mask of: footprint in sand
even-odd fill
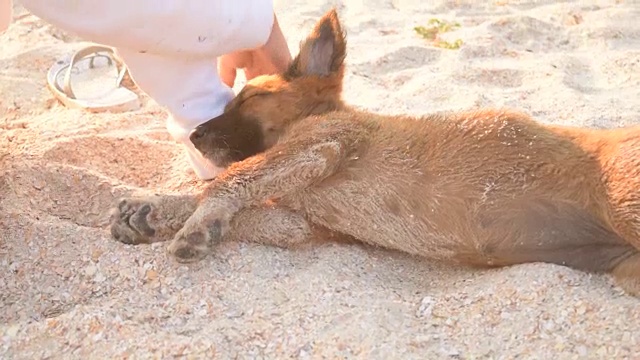
[[[489,45],[477,45],[470,43],[465,44],[464,46],[460,48],[460,58],[466,60],[493,58],[513,57],[516,53],[510,46],[510,44],[506,40],[498,38],[494,38]]]
[[[92,173],[88,170],[61,164],[32,162],[13,166],[0,178],[0,183],[5,183],[0,194],[5,212],[21,213],[28,212],[32,217],[51,216],[66,220],[81,226],[94,227],[101,227],[107,224],[109,205],[113,203],[127,192],[124,188],[114,189],[113,185],[106,179]]]
[[[34,94],[46,96],[50,95],[49,91],[43,85],[42,78],[51,64],[51,49],[44,47],[39,47],[32,50],[26,51],[15,56],[0,59],[0,81],[6,89],[11,89],[11,91],[4,92],[0,101],[3,109],[0,109],[0,117],[9,106],[13,106],[17,112],[15,116],[26,116],[36,110],[42,111],[46,110],[47,104]]]
[[[562,27],[528,16],[513,16],[500,19],[489,25],[489,29],[494,35],[508,41],[511,49],[518,51],[543,52],[552,52],[562,50],[566,50],[571,47],[569,40],[568,32]]]
[[[568,87],[582,93],[590,93],[597,92],[598,90],[595,85],[594,74],[591,65],[584,61],[575,57],[569,57],[565,60],[564,67],[564,74],[562,82]]]
[[[84,168],[88,170],[133,186],[142,187],[155,187],[162,184],[166,177],[172,160],[176,155],[178,148],[169,143],[162,143],[130,138],[123,138],[112,136],[89,136],[62,141],[57,143],[44,154],[44,159],[50,162],[60,163]]]
[[[462,82],[482,86],[509,88],[515,88],[520,87],[523,83],[524,74],[522,71],[513,69],[496,69],[474,68],[470,68],[468,67],[458,74],[455,78]]]
[[[587,55],[583,57],[571,56],[561,59],[560,66],[563,70],[563,76],[562,81],[564,85],[579,92],[587,94],[592,94],[600,92],[615,91],[622,86],[629,86],[636,87],[638,84],[633,75],[640,72],[640,62],[638,59],[637,52],[627,52],[611,56],[605,61],[595,61]]]
[[[406,46],[389,53],[375,60],[363,63],[353,65],[353,70],[360,75],[383,75],[422,67],[426,65],[431,64],[438,60],[441,54],[441,50],[414,46]]]

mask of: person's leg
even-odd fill
[[[218,56],[240,50],[256,48],[266,42],[272,30],[274,9],[272,0],[108,0],[54,0],[21,0],[22,5],[33,14],[66,31],[71,32],[87,40],[114,47],[155,54],[161,56],[187,58],[206,58],[212,61]]]
[[[237,1],[215,0],[114,0],[107,1],[87,0],[56,0],[56,6],[51,6],[51,0],[22,0],[23,6],[37,16],[66,31],[72,32],[87,40],[114,47],[129,68],[131,76],[138,87],[171,113],[166,125],[173,138],[185,146],[197,176],[203,179],[212,179],[222,170],[204,159],[195,149],[187,137],[197,125],[221,114],[225,105],[233,96],[231,89],[221,82],[216,67],[216,59],[221,55],[243,50],[260,48],[271,38],[274,21],[273,4],[268,0],[241,0]]]

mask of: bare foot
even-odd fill
[[[111,234],[116,240],[126,244],[135,244],[150,243],[170,240],[195,210],[197,206],[197,199],[192,196],[145,196],[143,197],[133,197],[121,199],[118,204],[111,212]]]

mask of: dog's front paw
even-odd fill
[[[219,220],[215,220],[208,225],[190,226],[187,225],[177,233],[174,239],[167,249],[168,253],[177,261],[181,263],[192,263],[202,259],[211,253],[215,245],[219,243],[221,239],[223,230],[223,221]]]
[[[117,240],[126,244],[138,244],[171,240],[178,230],[182,228],[197,206],[197,200],[194,196],[184,195],[157,195],[153,196],[129,197],[121,199],[116,207],[111,210],[110,228],[112,236]]]

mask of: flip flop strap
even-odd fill
[[[94,59],[99,56],[107,58],[109,67],[113,64],[114,60],[111,56],[114,52],[112,48],[106,46],[96,45],[92,45],[78,50],[72,57],[68,65],[60,69],[55,75],[55,79],[57,79],[60,72],[65,70],[63,82],[63,88],[59,90],[65,93],[66,96],[72,99],[76,99],[76,98],[71,86],[71,73],[74,66],[77,62],[89,56],[91,56],[89,67],[94,68]],[[116,86],[120,86],[128,70],[128,69],[125,65],[120,66],[119,62],[116,61],[116,65],[120,68],[117,80],[116,81]],[[107,53],[105,56],[98,53],[103,52]],[[56,86],[58,84],[56,80]]]

